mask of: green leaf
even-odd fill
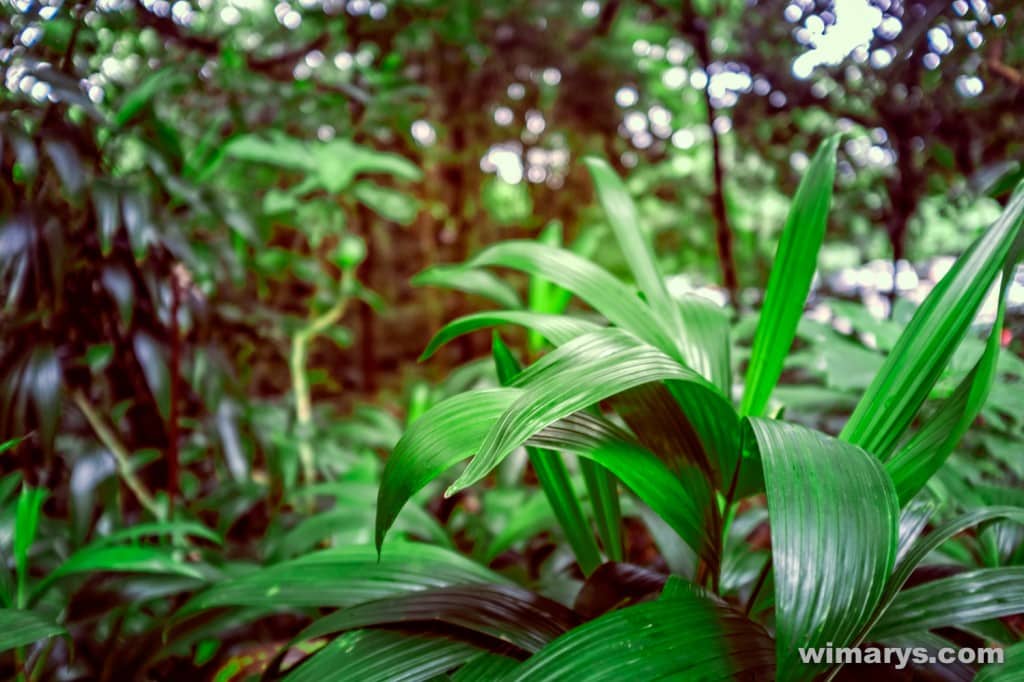
[[[168,521],[166,522],[142,523],[105,535],[97,537],[90,543],[90,547],[106,546],[151,536],[165,536],[169,537],[182,536],[191,536],[204,539],[218,545],[223,544],[223,538],[214,531],[199,523],[187,521]]]
[[[360,181],[353,184],[351,190],[353,196],[362,203],[382,217],[388,220],[404,226],[409,225],[415,218],[420,209],[419,203],[415,197],[400,191],[382,186],[370,181]]]
[[[398,154],[380,151],[357,144],[348,139],[336,138],[327,142],[310,144],[311,155],[308,160],[315,170],[327,192],[336,193],[348,187],[356,176],[363,173],[377,173],[388,174],[407,181],[418,181],[422,176],[420,169],[414,164]]]
[[[0,652],[6,651],[37,642],[54,636],[67,634],[64,628],[54,623],[35,612],[15,609],[0,609]]]
[[[167,67],[149,75],[139,86],[129,91],[125,96],[120,106],[114,115],[114,126],[120,128],[130,121],[141,111],[161,92],[186,80],[185,75],[174,67]]]
[[[1024,567],[1000,567],[974,570],[928,582],[900,592],[888,607],[882,617],[868,635],[873,639],[882,639],[921,631],[953,626],[1024,613]]]
[[[758,445],[763,467],[770,519],[775,590],[775,613],[779,682],[813,679],[825,667],[802,664],[797,650],[804,647],[853,646],[880,601],[896,556],[899,512],[895,491],[880,462],[859,448],[805,428],[781,422],[750,418],[748,422]]]
[[[506,241],[487,248],[468,262],[466,267],[508,267],[520,270],[532,275],[542,277],[571,292],[607,318],[611,323],[629,331],[678,360],[682,359],[671,332],[658,322],[650,307],[629,288],[605,270],[570,251],[527,241]]]
[[[507,579],[449,550],[422,544],[397,542],[388,544],[379,561],[374,549],[367,546],[351,546],[310,553],[296,559],[257,569],[249,573],[217,583],[195,596],[180,610],[182,616],[217,607],[264,607],[268,608],[343,607],[416,590],[454,585],[487,584],[509,585]]]
[[[901,504],[910,500],[925,486],[930,478],[940,469],[980,412],[989,394],[995,378],[1000,351],[1000,342],[1006,306],[1006,294],[1013,279],[1012,267],[1006,267],[1003,272],[997,314],[981,357],[952,393],[909,441],[897,451],[884,465],[894,482]]]
[[[1014,245],[1024,221],[1024,183],[1015,193],[1000,218],[959,259],[919,307],[877,376],[861,399],[841,434],[842,438],[866,449],[884,460],[888,458],[937,381],[968,329],[995,278],[1018,254]]]
[[[507,643],[527,653],[534,653],[553,640],[581,623],[580,617],[567,607],[517,586],[503,585],[472,585],[436,588],[398,595],[349,607],[317,620],[301,632],[293,642],[313,639],[343,631],[371,626],[396,625],[415,628],[426,633],[436,624],[453,627]]]
[[[67,576],[98,572],[147,573],[182,576],[202,580],[206,575],[200,566],[187,563],[176,558],[173,553],[165,549],[145,546],[99,546],[86,547],[73,554],[56,569],[40,582],[33,592],[32,602],[39,598],[53,583]]]
[[[402,508],[411,496],[456,463],[471,456],[479,446],[494,420],[513,402],[520,393],[518,389],[502,388],[458,394],[435,405],[409,426],[387,460],[382,476],[378,494],[375,536],[377,549],[381,547],[386,533]]]
[[[287,675],[283,682],[346,682],[357,679],[361,682],[428,682],[480,654],[479,648],[447,638],[410,635],[383,630],[360,630],[345,634],[329,643]]]
[[[618,497],[618,485],[613,474],[595,459],[580,460],[580,469],[584,477],[599,535],[608,558],[613,561],[624,561],[624,549],[620,501]]]
[[[870,625],[876,622],[887,606],[895,597],[917,567],[933,552],[953,537],[974,526],[998,519],[1008,519],[1024,523],[1024,509],[1006,506],[993,506],[971,510],[940,525],[911,545],[908,549],[901,547],[900,558],[887,582],[885,591]]]
[[[28,602],[28,593],[27,589],[29,552],[34,542],[38,526],[41,509],[47,495],[46,490],[24,486],[18,498],[16,514],[13,547],[15,562],[16,588],[15,600],[17,608],[24,608]]]
[[[698,295],[688,295],[678,302],[682,323],[682,350],[685,363],[715,385],[727,400],[731,394],[732,386],[730,323],[727,311],[713,302]]]
[[[275,130],[271,135],[269,140],[250,134],[236,136],[224,145],[224,154],[231,158],[252,163],[261,163],[291,170],[304,170],[314,173],[315,169],[310,155],[300,140],[290,137]]]
[[[559,453],[527,446],[528,456],[543,490],[584,574],[589,575],[601,562],[600,552],[587,519],[572,487],[567,469]],[[504,385],[511,383],[521,370],[519,364],[499,336],[495,333],[492,352],[500,382]]]
[[[713,566],[717,566],[719,558],[716,553],[718,545],[714,535],[703,522],[706,512],[690,495],[679,479],[662,460],[633,440],[630,435],[609,422],[583,413],[579,413],[547,427],[532,438],[531,442],[543,447],[573,453],[599,464],[616,476],[673,529],[693,550],[702,554]]]
[[[598,198],[608,218],[609,223],[639,288],[643,293],[653,315],[665,325],[674,338],[680,338],[682,326],[679,308],[668,292],[664,278],[657,268],[652,247],[647,237],[640,228],[635,206],[620,178],[606,161],[595,157],[587,157],[583,160],[592,176]]]
[[[528,284],[527,306],[532,312],[553,314],[564,312],[571,296],[563,289],[557,287],[542,277],[530,276]],[[560,221],[554,219],[542,230],[537,239],[540,243],[555,247],[562,246],[562,225]],[[544,347],[544,338],[534,329],[530,329],[528,336],[528,349],[532,355],[538,352]]]
[[[610,612],[560,637],[524,663],[505,679],[521,681],[583,679],[591,681],[675,679],[684,680],[717,680],[768,679],[774,667],[772,641],[762,628],[713,598],[702,596],[689,584],[671,596]]]
[[[772,392],[782,372],[784,361],[789,353],[817,265],[817,256],[824,237],[832,195],[839,135],[833,135],[822,143],[802,179],[789,211],[770,274],[746,376],[746,384],[740,410],[743,415],[763,416]]]
[[[481,653],[457,670],[451,677],[452,682],[492,682],[503,679],[519,665],[519,661],[511,657],[490,653]]]
[[[440,286],[483,297],[507,308],[521,309],[523,305],[518,295],[512,287],[489,272],[464,266],[437,265],[426,269],[411,278],[410,282],[416,286]]]
[[[653,347],[644,344],[631,334],[620,329],[606,328],[580,337],[558,348],[524,371],[517,379],[515,385],[524,391],[491,428],[478,453],[446,493],[450,495],[480,480],[513,450],[542,429],[563,418],[612,396],[645,384],[668,380],[687,381],[714,389],[701,377]]]
[[[461,317],[447,324],[435,334],[420,357],[421,361],[430,357],[443,345],[460,336],[477,330],[503,324],[513,324],[525,327],[538,333],[554,345],[561,345],[588,332],[600,329],[599,325],[569,316],[516,310],[506,311],[486,311]]]

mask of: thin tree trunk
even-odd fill
[[[711,210],[715,223],[715,237],[723,283],[733,307],[737,307],[739,286],[733,250],[733,237],[726,206],[724,188],[724,167],[719,136],[714,126],[715,111],[708,88],[704,87],[703,92],[706,111],[706,119],[709,129],[712,146],[713,189],[709,199]],[[692,7],[690,12],[683,12],[682,34],[691,36],[699,59],[706,73],[712,61],[710,44],[705,20],[692,14]]]

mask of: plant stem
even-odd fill
[[[142,482],[136,475],[130,463],[130,452],[111,428],[105,423],[103,419],[81,391],[77,389],[72,392],[72,400],[85,417],[96,435],[112,454],[116,461],[119,473],[127,486],[133,493],[141,505],[157,519],[162,519],[164,515],[162,508],[147,490]]]
[[[744,610],[745,615],[749,616],[759,594],[765,583],[772,566],[772,561],[770,556],[759,574],[753,590]]]
[[[310,342],[342,318],[347,308],[354,282],[354,272],[350,269],[345,269],[342,274],[339,299],[331,308],[313,319],[293,336],[290,359],[290,371],[296,407],[296,422],[298,427],[299,449],[299,457],[305,484],[313,484],[315,476],[315,466],[314,455],[309,433],[312,423],[312,406],[311,393],[306,372],[306,365]]]

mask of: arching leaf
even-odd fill
[[[779,681],[811,680],[826,667],[803,664],[797,651],[803,647],[853,646],[880,600],[896,556],[899,512],[895,491],[879,461],[859,448],[805,428],[776,421],[750,418],[748,422],[760,451],[767,494],[771,532],[775,593],[775,614]]]

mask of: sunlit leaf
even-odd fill
[[[831,200],[836,162],[835,158],[839,137],[835,135],[825,140],[819,148],[805,173],[791,205],[774,260],[767,287],[745,381],[746,385],[741,406],[741,413],[756,416],[762,416],[782,370],[785,359],[789,353],[817,265],[817,255],[824,237]]]
[[[461,266],[448,266],[438,265],[426,269],[414,276],[410,281],[415,286],[441,286],[476,295],[493,301],[507,308],[516,309],[522,308],[522,302],[513,288],[503,281],[487,271]]]
[[[961,256],[919,307],[874,381],[862,397],[841,434],[844,439],[861,446],[884,460],[888,458],[930,392],[965,335],[991,285],[1001,270],[1019,254],[1014,247],[1024,221],[1024,186],[1020,186],[1000,218]]]

